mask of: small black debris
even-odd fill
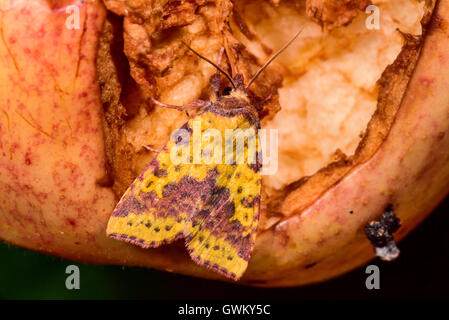
[[[385,261],[391,261],[395,259],[399,256],[400,251],[397,247],[392,234],[399,229],[401,225],[400,220],[390,208],[381,216],[380,221],[372,221],[368,223],[365,227],[365,233],[367,237],[375,248],[376,255],[380,258]]]
[[[375,247],[382,247],[386,246],[389,241],[393,240],[393,236],[389,233],[388,229],[380,222],[376,221],[372,221],[366,225],[365,228],[365,233],[370,241],[373,245]]]
[[[401,226],[400,219],[396,216],[394,212],[390,210],[390,211],[385,212],[382,216],[380,222],[387,228],[388,232],[392,234],[393,233],[397,231],[400,227]]]

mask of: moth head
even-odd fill
[[[248,91],[244,83],[244,78],[242,74],[238,73],[233,77],[232,81],[232,87],[227,87],[223,90],[222,95],[223,96],[227,96],[238,99],[243,100],[249,104]]]
[[[221,73],[227,78],[232,86],[224,89],[222,95],[227,97],[227,95],[241,99],[249,102],[248,95],[248,91],[250,87],[264,70],[286,49],[288,48],[299,35],[302,31],[302,29],[297,32],[297,33],[287,44],[270,58],[256,73],[250,80],[246,86],[244,83],[244,78],[242,74],[238,73],[233,77],[232,77],[224,70],[221,67],[202,55],[197,52],[189,46],[183,41],[182,42],[187,48],[200,58],[206,61],[212,65]]]

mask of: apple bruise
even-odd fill
[[[273,100],[261,111],[262,127],[280,129],[279,170],[277,175],[264,177],[259,233],[271,227],[284,218],[303,210],[350,171],[353,167],[366,161],[374,154],[388,133],[417,60],[421,46],[421,33],[420,20],[426,25],[435,2],[430,0],[425,4],[416,1],[396,0],[384,5],[381,1],[373,1],[384,12],[387,23],[380,35],[364,28],[364,14],[354,15],[345,23],[335,21],[332,25],[333,31],[324,30],[308,17],[305,6],[291,1],[283,1],[275,8],[267,2],[253,1],[236,1],[234,7],[230,1],[176,1],[180,8],[173,7],[175,2],[155,1],[150,4],[158,10],[143,10],[143,6],[150,6],[149,1],[104,1],[114,14],[110,13],[103,29],[97,65],[105,113],[104,124],[107,156],[111,183],[118,198],[155,154],[144,146],[160,149],[168,139],[171,132],[181,126],[188,118],[182,113],[148,104],[148,97],[153,96],[166,103],[184,104],[198,98],[208,99],[212,93],[208,82],[215,69],[187,52],[180,42],[181,38],[210,59],[217,61],[220,48],[225,47],[228,55],[222,65],[234,74],[241,71],[247,80],[267,58],[301,27],[305,29],[299,40],[264,74],[252,90],[258,100],[274,92]],[[370,75],[355,83],[360,74],[353,70],[355,59],[364,59],[375,64]],[[323,88],[323,79],[334,79],[343,96],[331,95],[333,87]],[[403,7],[416,14],[403,22],[397,22],[395,17]],[[371,59],[362,48],[370,42],[374,43],[370,49],[376,53]],[[327,100],[327,96],[342,102],[341,109],[331,110],[336,107]],[[170,15],[161,17],[161,12],[176,13],[176,18]],[[316,93],[315,97],[306,97],[307,90]],[[320,120],[315,117],[324,115],[330,119]],[[285,85],[280,89],[283,75]],[[396,32],[396,27],[405,33]]]

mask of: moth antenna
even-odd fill
[[[236,86],[231,76],[224,70],[219,66],[207,58],[203,56],[197,52],[188,45],[183,41],[181,40],[184,45],[192,52],[200,58],[204,60],[212,65],[219,71],[229,80],[232,85],[235,90],[236,88]]]
[[[273,60],[277,58],[280,54],[290,46],[296,38],[300,35],[303,30],[303,28],[297,32],[297,33],[288,43],[268,60],[257,72],[249,82],[245,89],[247,90],[251,85],[266,68],[270,65]]]

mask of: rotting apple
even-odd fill
[[[104,108],[106,84],[103,73],[98,69],[99,45],[107,12],[101,1],[61,0],[17,0],[11,8],[0,7],[0,117],[0,238],[12,244],[78,261],[100,264],[138,265],[208,278],[223,278],[193,263],[182,247],[172,245],[146,251],[105,237],[106,223],[125,185],[153,155],[135,147],[148,142],[161,146],[171,127],[185,120],[174,112],[151,108],[140,123],[138,118],[128,119],[118,133],[128,139],[122,159],[114,153],[122,146],[114,137],[104,118],[112,115]],[[305,137],[307,143],[290,144],[280,151],[280,176],[263,180],[266,187],[262,219],[255,250],[242,283],[263,286],[292,286],[325,280],[357,267],[373,257],[373,249],[362,232],[366,223],[379,217],[388,205],[392,205],[403,225],[395,235],[399,240],[417,226],[448,192],[449,183],[449,0],[438,1],[428,27],[422,44],[417,37],[405,36],[405,47],[380,80],[374,99],[380,101],[370,122],[359,121],[366,129],[363,139],[353,139],[351,129],[349,140],[325,138],[334,149],[325,156],[306,157],[307,162],[296,157],[295,149],[318,142],[320,135]],[[269,110],[292,117],[291,109],[302,108],[327,103],[323,96],[304,102],[307,97],[298,94],[312,77],[304,65],[318,65],[313,57],[295,65],[298,57],[290,55],[267,75],[277,73],[284,75],[286,85],[279,91],[281,111],[274,107]],[[65,27],[67,5],[79,5],[81,28],[70,30]],[[147,91],[179,103],[189,98],[155,86]],[[250,27],[266,35],[267,43],[276,46],[276,30],[266,31],[267,24]],[[265,127],[275,127],[284,124],[283,115],[266,116]],[[193,81],[187,86],[192,92],[201,91],[208,81]],[[282,5],[270,8],[266,16],[292,12]],[[151,128],[149,142],[136,132],[146,124]],[[346,32],[359,32],[360,20],[343,27]],[[347,157],[340,151],[332,163],[331,156],[336,145],[354,156]],[[331,39],[344,38],[343,29],[331,30]],[[251,12],[242,8],[241,15],[251,23]],[[323,110],[334,122],[340,114]],[[110,171],[115,173],[113,186],[107,182]],[[163,71],[155,83],[167,83]],[[303,47],[295,47],[297,52],[312,55]],[[256,45],[240,40],[257,53]],[[151,125],[151,121],[165,121],[164,126]],[[207,77],[214,69],[202,67]],[[408,1],[390,1],[400,7]],[[316,124],[324,120],[318,117],[308,124]],[[368,100],[372,99],[372,92],[364,90]],[[190,94],[183,85],[175,87]],[[349,75],[339,69],[344,76],[330,79],[341,79]],[[134,78],[143,81],[135,69]],[[412,22],[406,32],[414,32]],[[384,68],[395,60],[381,63]],[[334,61],[340,66],[348,61]],[[194,26],[189,33],[202,28]],[[286,62],[293,66],[286,71]],[[129,50],[126,58],[133,58]],[[361,75],[353,74],[351,80]],[[110,160],[115,155],[119,161]],[[319,54],[331,54],[325,50]]]

